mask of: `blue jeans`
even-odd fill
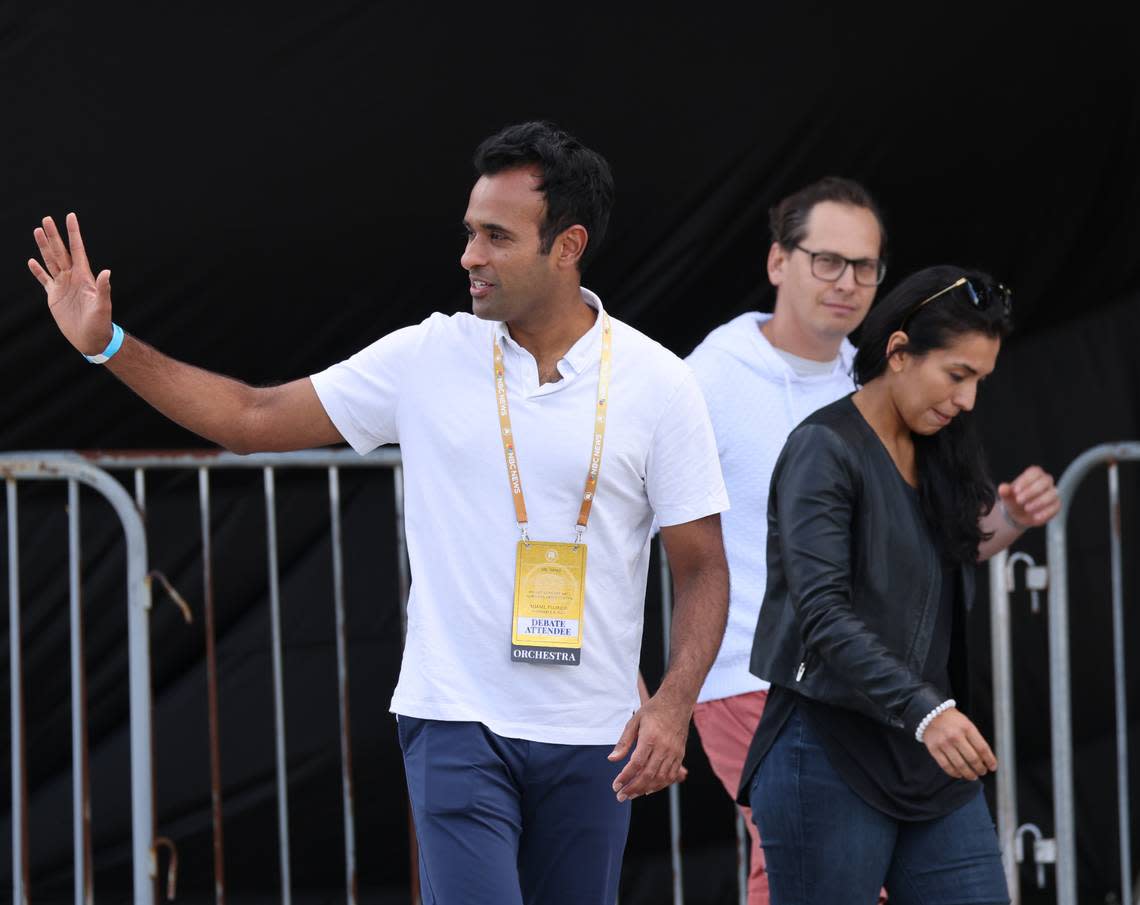
[[[750,793],[753,815],[764,848],[772,905],[874,905],[881,886],[886,886],[890,905],[1004,905],[1009,902],[997,838],[979,783],[977,798],[944,817],[923,821],[901,821],[883,814],[860,799],[832,767],[820,741],[796,710],[786,723],[753,778]]]
[[[424,905],[607,905],[616,901],[630,814],[630,802],[618,803],[610,785],[623,766],[606,760],[612,746],[583,746],[550,744],[500,737],[479,723],[424,720],[400,715],[398,728],[419,847],[421,892]]]

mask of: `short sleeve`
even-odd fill
[[[420,324],[398,330],[383,337],[346,360],[310,377],[325,411],[345,440],[359,453],[364,454],[383,444],[399,442],[397,418],[401,387],[429,325],[430,319]]]
[[[705,401],[692,371],[686,366],[684,375],[664,409],[654,431],[647,458],[646,487],[648,498],[659,525],[666,526],[681,524],[727,510],[729,502],[721,471],[716,442]]]

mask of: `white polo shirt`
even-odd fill
[[[493,378],[492,337],[502,342],[512,424],[532,540],[573,541],[592,443],[601,342],[601,316],[557,365],[563,380],[540,386],[536,359],[511,339],[505,325],[465,314],[435,314],[418,325],[389,334],[347,360],[311,377],[324,408],[344,438],[361,454],[385,443],[400,443],[404,465],[406,530],[412,577],[406,646],[391,711],[419,718],[480,722],[501,736],[564,744],[614,744],[638,703],[636,687],[652,522],[667,526],[691,521],[729,508],[714,437],[703,397],[689,368],[666,348],[612,318],[612,371],[603,459],[585,542],[588,550],[581,664],[573,666],[511,661],[511,638],[516,546],[519,535],[504,458]],[[583,301],[601,312],[599,297],[583,288]]]

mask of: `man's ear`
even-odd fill
[[[577,224],[567,228],[556,239],[552,250],[556,260],[556,265],[561,269],[569,268],[580,269],[580,260],[587,247],[589,238],[588,233],[584,226]]]
[[[777,242],[773,242],[770,247],[767,259],[767,272],[770,283],[774,286],[780,286],[785,278],[787,264],[790,256],[787,251]]]

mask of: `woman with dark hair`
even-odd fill
[[[752,652],[751,671],[773,684],[742,778],[741,799],[751,804],[766,856],[773,905],[873,903],[884,885],[892,903],[1008,903],[997,840],[978,779],[998,766],[990,747],[966,714],[964,618],[973,603],[975,563],[1009,544],[1026,527],[1043,524],[1060,509],[1052,478],[1036,466],[994,490],[971,418],[979,383],[993,371],[1001,342],[1010,330],[1010,293],[984,273],[935,266],[907,278],[868,314],[854,366],[857,392],[810,415],[789,437],[773,472],[768,515],[768,582]]]

